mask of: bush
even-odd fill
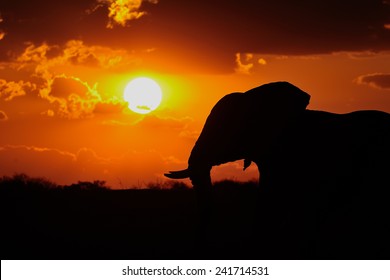
[[[15,175],[11,177],[8,176],[4,176],[0,178],[0,188],[3,189],[21,190],[32,191],[40,191],[57,188],[59,186],[45,178],[32,178],[27,175],[23,173],[19,173],[21,174],[15,174]]]
[[[96,180],[92,182],[84,181],[79,181],[78,183],[72,184],[68,186],[64,186],[64,189],[70,190],[85,191],[102,191],[109,190],[110,188],[106,186],[106,182],[101,180]]]

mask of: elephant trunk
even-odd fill
[[[188,168],[183,170],[177,171],[172,171],[164,175],[172,179],[181,179],[190,178],[192,184],[195,191],[197,203],[198,204],[199,222],[201,227],[207,227],[208,224],[213,211],[212,208],[213,203],[212,202],[213,198],[212,191],[212,186],[210,173],[212,166],[202,155],[197,153],[199,145],[195,145],[188,162]]]
[[[190,178],[194,188],[199,189],[203,189],[207,188],[211,186],[211,180],[210,173],[212,166],[212,164],[208,158],[210,154],[210,149],[207,149],[203,144],[201,140],[203,139],[202,135],[201,135],[192,150],[188,162],[188,168],[190,171]]]
[[[211,216],[213,211],[212,208],[213,202],[212,185],[210,172],[213,164],[209,154],[210,149],[206,149],[206,147],[202,145],[201,139],[203,138],[200,137],[194,147],[189,158],[188,163],[188,168],[184,170],[178,171],[172,171],[164,176],[173,179],[180,179],[189,178],[192,184],[195,191],[198,206],[199,220],[202,227],[207,225]]]
[[[202,190],[207,189],[211,187],[211,181],[210,172],[213,165],[215,164],[212,159],[211,154],[213,150],[202,142],[203,138],[201,135],[192,150],[188,162],[188,168],[183,170],[177,171],[171,171],[164,176],[173,179],[179,179],[190,178],[190,179],[195,190]]]
[[[200,137],[193,149],[189,158],[188,163],[188,168],[190,171],[190,179],[194,189],[196,193],[196,197],[198,206],[199,221],[199,225],[203,228],[208,228],[209,224],[213,211],[213,192],[210,172],[213,165],[210,159],[210,152],[213,150],[206,149],[204,145],[201,145],[201,137]]]

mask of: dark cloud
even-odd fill
[[[372,74],[370,74],[359,76],[355,81],[359,84],[365,84],[375,88],[381,89],[390,90],[390,73],[376,73]]]
[[[87,86],[78,80],[64,76],[60,76],[53,79],[51,87],[50,95],[54,97],[62,98],[66,99],[67,98],[72,94],[76,94],[81,97],[84,98],[88,97],[88,92],[89,90]]]
[[[319,1],[306,0],[297,2],[293,1],[189,1],[172,1],[167,0],[153,7],[153,16],[158,18],[160,27],[169,25],[171,33],[182,31],[183,40],[200,41],[207,44],[216,44],[236,51],[245,52],[280,53],[318,53],[342,50],[373,49],[389,49],[390,35],[383,25],[390,20],[390,6],[380,0],[344,1],[333,0]],[[176,14],[171,20],[167,17]]]
[[[0,5],[3,21],[3,30],[7,35],[3,38],[0,53],[6,54],[10,51],[15,51],[26,41],[40,43],[44,41],[53,44],[62,44],[69,40],[81,38],[88,44],[98,44],[129,49],[144,49],[155,48],[155,56],[169,56],[185,63],[196,63],[200,65],[235,69],[235,53],[250,53],[298,55],[329,53],[343,51],[381,51],[390,49],[390,5],[388,1],[378,0],[345,1],[335,0],[320,1],[304,0],[298,2],[285,0],[273,1],[244,0],[240,1],[212,0],[205,1],[193,0],[184,1],[168,0],[142,3],[142,10],[148,14],[123,27],[117,26],[107,29],[108,9],[100,8],[93,12],[86,12],[96,6],[97,1],[88,0],[80,1],[54,1],[42,0],[29,2],[13,0],[4,0]],[[94,57],[86,57],[94,61]]]
[[[31,42],[38,43],[47,42],[62,43],[67,41],[67,38],[77,38],[78,26],[81,27],[80,23],[84,17],[85,11],[94,1],[78,1],[74,0],[66,1],[57,1],[39,0],[32,2],[4,0],[0,4],[0,10],[3,20],[2,28],[7,35],[2,41],[3,48],[7,48],[7,51],[2,53],[2,56],[8,53],[18,52],[24,48],[23,42]]]

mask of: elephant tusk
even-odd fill
[[[174,171],[169,171],[169,173],[165,173],[164,176],[165,176],[172,179],[183,179],[188,178],[190,177],[190,173],[189,169],[184,169],[186,170]]]

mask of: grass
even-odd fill
[[[192,188],[179,181],[174,181],[164,184],[149,184],[143,189],[130,189],[113,190],[102,181],[86,182],[82,181],[66,186],[56,184],[44,178],[32,178],[24,174],[18,174],[11,177],[6,176],[0,177],[0,203],[2,216],[1,259],[389,259],[389,251],[386,246],[388,231],[378,230],[371,213],[355,212],[348,209],[344,212],[334,211],[328,216],[320,216],[310,212],[310,217],[316,218],[303,226],[301,216],[293,216],[294,209],[287,208],[278,201],[262,196],[256,182],[239,182],[226,180],[215,183],[211,192],[213,204],[205,223],[199,211],[196,194]]]

